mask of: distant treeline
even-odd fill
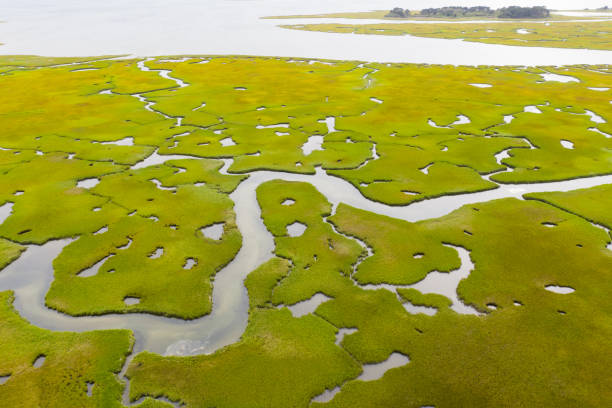
[[[476,7],[453,7],[431,8],[421,10],[420,15],[428,17],[438,16],[449,17],[463,17],[484,16],[488,17],[493,16],[496,14],[495,10],[485,6],[478,6]]]
[[[475,7],[451,7],[431,8],[423,9],[417,14],[412,14],[410,10],[397,7],[391,10],[385,17],[400,18],[407,18],[412,16],[431,17],[443,17],[447,18],[464,17],[492,17],[517,19],[522,18],[545,18],[550,16],[550,11],[545,7],[540,6],[528,7],[511,6],[495,10],[485,6],[477,6]]]
[[[541,6],[529,7],[524,7],[513,6],[502,8],[498,10],[499,14],[498,15],[499,18],[545,18],[550,16],[550,11],[545,7]]]
[[[397,7],[391,10],[385,17],[399,18],[403,18],[410,17],[411,13],[409,9],[404,9]]]

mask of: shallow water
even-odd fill
[[[429,272],[425,278],[415,284],[409,285],[373,284],[369,284],[361,286],[365,290],[378,290],[385,289],[397,294],[397,288],[410,288],[415,289],[424,294],[437,294],[445,296],[452,302],[451,309],[460,314],[470,314],[477,315],[481,314],[473,307],[465,304],[459,299],[457,292],[457,288],[460,282],[468,277],[474,268],[474,265],[470,257],[470,253],[464,248],[447,244],[446,246],[453,248],[457,251],[461,264],[459,268],[447,273],[443,273],[436,271]],[[415,314],[421,313],[429,315],[433,315],[437,312],[437,308],[416,306],[406,302],[403,307],[410,313]]]
[[[303,144],[301,148],[304,156],[308,156],[314,151],[320,151],[324,150],[322,146],[324,141],[324,137],[319,135],[309,136],[308,141]]]
[[[149,258],[152,259],[157,259],[161,257],[162,256],[164,252],[164,248],[160,247],[158,247],[154,252],[149,255]]]
[[[205,237],[214,240],[220,240],[223,235],[224,231],[224,223],[218,223],[205,227],[201,228],[201,230],[200,230]]]
[[[16,294],[15,306],[19,313],[34,325],[52,330],[73,331],[84,331],[100,329],[123,328],[134,330],[136,338],[136,352],[144,349],[163,354],[197,354],[208,353],[238,340],[246,327],[248,315],[248,296],[242,282],[248,273],[272,257],[274,247],[273,238],[263,224],[255,190],[262,183],[275,179],[310,182],[336,207],[341,202],[365,210],[409,221],[416,221],[443,216],[465,204],[483,202],[506,197],[520,198],[523,194],[531,192],[566,191],[612,183],[612,176],[601,176],[560,182],[516,185],[502,185],[498,189],[485,192],[442,197],[417,203],[403,207],[390,206],[368,200],[351,184],[339,178],[328,175],[318,167],[315,175],[305,175],[267,171],[255,171],[229,196],[235,202],[236,223],[243,236],[243,245],[235,259],[215,276],[213,295],[213,310],[210,315],[191,321],[142,314],[112,315],[92,317],[73,317],[47,309],[44,305],[44,298],[53,277],[52,261],[71,240],[52,241],[42,246],[32,246],[16,261],[0,273],[0,290],[13,289]],[[437,273],[432,271],[425,280],[412,286],[426,293],[437,293],[441,290],[434,281]],[[469,272],[471,262],[467,253],[458,248],[462,263],[461,273]],[[182,158],[183,156],[163,156],[156,154],[155,160],[148,161],[158,164],[169,158]],[[233,160],[226,159],[221,172],[226,173]],[[462,307],[460,303],[451,298],[455,310]],[[449,278],[452,274],[443,274],[442,278]]]
[[[287,234],[291,237],[298,237],[302,235],[303,235],[307,228],[307,226],[306,225],[299,222],[295,222],[287,226]]]
[[[52,261],[71,240],[52,241],[42,246],[30,246],[20,258],[0,273],[0,290],[11,289],[16,293],[15,307],[22,316],[37,326],[53,330],[77,332],[102,329],[123,328],[134,330],[136,338],[136,352],[144,349],[160,353],[177,354],[208,353],[237,340],[245,329],[247,320],[248,300],[242,281],[253,268],[272,257],[273,240],[260,219],[260,210],[256,200],[255,189],[262,181],[247,179],[230,197],[235,201],[236,220],[238,227],[245,238],[241,250],[233,261],[216,276],[213,294],[213,312],[208,316],[191,321],[142,314],[124,315],[110,315],[91,317],[74,317],[58,313],[44,307],[44,298],[52,280],[53,272]]]
[[[100,144],[104,145],[108,145],[127,146],[133,146],[134,144],[134,138],[132,137],[128,137],[115,141],[105,142],[101,142]]]
[[[559,294],[569,294],[575,292],[575,289],[571,288],[572,287],[567,287],[555,285],[546,285],[545,289],[551,292]]]
[[[47,356],[41,355],[37,357],[34,362],[33,365],[34,368],[39,368],[43,366],[45,362]]]
[[[93,265],[90,267],[83,270],[76,274],[78,276],[83,278],[97,275],[99,271],[102,266],[108,259],[113,257],[114,255],[112,254],[107,256],[106,256],[98,261]]]
[[[95,187],[101,181],[97,178],[91,178],[87,179],[84,179],[77,182],[77,187],[87,189]]]
[[[0,206],[0,224],[2,223],[11,215],[13,206],[14,205],[12,202],[8,202]]]
[[[136,305],[140,303],[140,299],[136,297],[125,297],[124,299],[124,303],[129,306],[132,305]]]
[[[551,73],[544,73],[539,75],[544,79],[544,81],[560,82],[564,83],[575,82],[579,82],[581,81],[576,78],[571,76],[566,75],[562,75]]]
[[[178,0],[169,5],[167,1],[73,0],[48,2],[44,0],[23,0],[3,6],[3,19],[7,22],[0,25],[0,52],[4,54],[38,54],[60,56],[117,54],[155,55],[184,54],[238,54],[310,57],[372,61],[441,63],[474,65],[481,64],[543,65],[612,63],[612,51],[549,49],[482,44],[449,40],[386,36],[366,36],[305,32],[278,28],[275,21],[257,19],[266,15],[368,10],[372,6],[370,1],[358,0],[348,6],[343,2],[282,0],[257,0],[250,2],[219,0],[208,1]],[[154,352],[175,355],[208,353],[238,340],[247,324],[248,298],[242,282],[249,272],[272,257],[273,239],[261,220],[255,190],[261,183],[276,179],[311,182],[335,207],[341,202],[365,210],[409,221],[440,217],[468,203],[483,202],[506,197],[519,197],[528,192],[564,191],[612,183],[612,175],[552,183],[506,185],[492,191],[443,197],[416,203],[405,207],[394,207],[368,200],[352,185],[317,168],[315,176],[264,171],[254,172],[229,196],[235,202],[236,222],[244,238],[243,246],[233,261],[217,275],[214,282],[212,315],[191,321],[140,314],[72,317],[47,309],[44,305],[44,298],[53,277],[52,261],[71,240],[52,241],[42,246],[30,246],[20,258],[0,273],[0,290],[11,289],[16,293],[15,306],[22,316],[37,326],[53,330],[84,331],[99,329],[124,328],[134,330],[136,338],[136,351],[146,349]],[[456,275],[442,274],[446,283],[438,282],[437,272],[432,272],[422,281],[412,286],[426,293],[446,292],[458,312],[463,306],[456,296]],[[131,168],[143,168],[170,160],[196,157],[180,155],[162,156],[156,152]],[[469,254],[458,249],[462,262],[459,281],[471,270]],[[12,204],[0,206],[0,223],[10,214]],[[158,70],[160,76],[174,80],[181,87],[188,85],[170,75],[170,71]],[[80,180],[79,187],[92,188],[98,179]],[[377,2],[377,8],[392,8],[396,0]],[[151,110],[153,104],[140,95],[134,95]],[[325,119],[329,132],[335,131],[332,117]],[[128,145],[134,141],[127,138],[110,143]],[[446,4],[435,2],[420,2],[429,7]],[[126,303],[137,303],[137,298],[125,298]],[[231,164],[231,160],[225,160],[224,173]],[[289,127],[282,124],[257,127]],[[596,123],[598,115],[587,112]],[[216,230],[215,239],[219,239],[219,226]],[[139,68],[148,70],[141,61]]]
[[[93,390],[95,383],[93,382],[88,382],[90,381],[86,382],[87,388],[87,396],[90,397],[93,395]]]
[[[529,113],[541,114],[542,112],[538,107],[533,105],[529,105],[524,107],[524,112]]]
[[[176,192],[176,187],[164,187],[161,181],[157,179],[153,178],[153,179],[148,180],[155,184],[156,188],[166,191],[171,191]]]
[[[587,116],[588,115],[590,117],[592,122],[600,124],[602,123],[606,123],[606,120],[604,119],[599,115],[589,110],[585,110]]]
[[[164,0],[64,0],[60,1],[40,0],[20,0],[3,4],[0,28],[0,54],[32,54],[56,56],[81,56],[119,54],[132,54],[137,56],[215,54],[280,56],[390,62],[404,62],[473,65],[548,65],[612,63],[612,51],[601,51],[521,47],[472,43],[459,40],[431,39],[406,36],[354,35],[310,32],[277,28],[278,23],[290,24],[293,20],[261,20],[263,16],[388,9],[397,6],[397,0],[356,0],[349,2],[338,0],[256,0],[246,1],[224,0],[175,0],[171,2]],[[417,0],[410,3],[410,8],[446,6],[449,2],[441,0]],[[575,7],[575,3],[565,0],[547,2],[550,8]],[[478,3],[491,6],[512,5],[512,1],[488,1]],[[600,6],[596,1],[588,0],[580,3],[581,7]]]
[[[397,352],[393,352],[388,359],[382,362],[373,364],[366,364],[362,366],[363,371],[359,377],[355,380],[366,381],[371,381],[379,379],[383,377],[387,371],[403,366],[409,363],[410,359],[406,356]],[[322,403],[331,401],[341,390],[341,385],[331,390],[326,390],[321,394],[313,398],[311,402],[318,402]],[[343,330],[353,330],[351,329],[340,329]]]
[[[433,316],[437,313],[437,309],[432,307],[422,306],[413,305],[413,304],[409,302],[405,302],[404,304],[403,302],[404,309],[408,312],[412,314],[424,314],[429,316]]]
[[[190,159],[199,159],[200,157],[185,155],[158,155],[157,150],[149,156],[144,160],[137,163],[130,167],[130,169],[134,170],[165,163],[165,162],[173,160]]]
[[[588,130],[598,133],[602,135],[607,138],[612,138],[612,135],[608,133],[602,131],[596,128],[589,128]]]
[[[382,378],[387,371],[391,369],[403,366],[409,363],[410,359],[406,356],[397,352],[395,352],[390,355],[388,359],[380,363],[372,364],[368,364],[363,366],[363,373],[356,379],[363,381],[371,381],[376,380]]]
[[[318,293],[309,299],[295,304],[294,305],[286,306],[291,312],[294,317],[298,318],[305,315],[313,313],[320,305],[330,299],[329,297],[320,293]]]
[[[320,120],[317,122],[321,123],[325,123],[327,127],[328,130],[327,133],[332,133],[337,131],[335,128],[336,118],[333,116],[327,116],[324,120]]]
[[[193,267],[197,265],[197,261],[196,260],[192,258],[187,258],[189,259],[186,259],[183,269],[188,270],[192,269]]]
[[[218,142],[224,147],[235,146],[236,144],[234,141],[231,137],[227,137],[227,138],[222,139]]]
[[[358,330],[355,328],[341,328],[337,331],[339,332],[336,335],[336,344],[339,345],[341,344],[345,336],[355,333]]]

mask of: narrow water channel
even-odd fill
[[[441,217],[466,204],[484,202],[507,197],[521,198],[523,194],[532,192],[565,191],[612,183],[612,176],[602,176],[559,182],[510,185],[502,185],[497,190],[437,198],[401,207],[391,206],[368,200],[352,185],[342,179],[329,175],[319,167],[315,175],[307,175],[268,171],[255,171],[229,196],[235,204],[236,222],[243,236],[243,245],[234,260],[218,273],[214,282],[212,314],[192,321],[141,314],[125,314],[88,317],[72,317],[46,308],[44,302],[45,295],[53,278],[52,262],[71,240],[52,241],[42,246],[32,246],[16,261],[0,272],[0,290],[14,290],[16,294],[15,306],[19,313],[34,325],[52,330],[81,332],[90,330],[123,328],[134,331],[136,338],[136,351],[145,350],[167,355],[185,355],[210,353],[239,339],[247,324],[248,312],[248,298],[243,281],[250,272],[272,257],[274,248],[273,238],[262,222],[260,209],[256,199],[256,188],[267,181],[279,179],[312,183],[335,207],[341,202],[360,209],[412,222]],[[176,155],[164,157],[156,154],[156,159],[146,159],[151,163],[159,163],[171,158],[182,158]],[[227,158],[221,172],[225,174],[233,161]]]
[[[334,212],[340,202],[366,211],[412,222],[441,217],[467,204],[484,202],[507,197],[521,198],[523,194],[533,192],[566,191],[612,183],[612,175],[592,177],[561,182],[505,185],[500,185],[497,189],[483,192],[440,197],[403,206],[392,206],[372,201],[364,197],[358,189],[343,179],[329,175],[319,166],[314,175],[309,175],[270,171],[252,171],[230,196],[234,203],[237,225],[243,236],[243,245],[233,261],[217,274],[214,281],[212,313],[199,319],[188,321],[145,314],[117,314],[89,317],[74,317],[45,308],[45,296],[53,279],[53,261],[71,240],[67,239],[50,242],[42,246],[30,246],[24,254],[0,273],[0,290],[14,290],[16,295],[15,307],[22,316],[36,326],[57,331],[84,331],[121,328],[132,330],[136,338],[135,352],[146,350],[165,355],[190,355],[210,353],[239,339],[247,325],[248,313],[248,297],[243,281],[249,273],[273,256],[274,244],[272,236],[264,226],[256,196],[256,188],[264,182],[277,179],[310,183],[322,193],[333,206]],[[193,159],[198,157],[183,155],[160,155],[156,152],[135,165],[131,169],[139,169],[177,159]],[[147,68],[146,59],[138,62],[137,67],[144,71],[156,71],[160,76],[174,81],[178,87],[189,86],[185,82],[170,75],[170,71]],[[443,293],[452,297],[454,307],[459,312],[470,312],[453,297],[457,282],[453,282]],[[461,248],[457,248],[462,261],[461,273],[469,273],[469,254]],[[145,96],[138,94],[134,95],[145,104],[145,108],[166,117],[166,114],[154,108],[155,103],[147,100]],[[0,209],[0,222],[10,215],[13,204],[5,204]],[[233,159],[224,159],[224,165],[219,172],[227,175]],[[329,117],[324,120],[330,133],[334,131],[334,118]],[[174,117],[180,127],[182,117]],[[377,158],[374,144],[372,157]]]

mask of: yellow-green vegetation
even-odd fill
[[[409,35],[420,37],[450,39],[462,39],[466,41],[493,44],[498,44],[518,46],[612,50],[612,32],[609,21],[550,22],[546,24],[530,22],[478,23],[441,23],[429,24],[407,23],[355,24],[340,24],[336,23],[320,24],[280,25],[284,28],[309,31],[377,35]]]
[[[595,133],[591,130],[593,123],[588,116],[567,114],[576,110],[570,108],[559,111],[549,107],[540,107],[542,114],[529,114],[518,117],[509,125],[503,125],[496,128],[499,133],[508,136],[516,136],[529,134],[529,139],[538,149],[526,149],[514,151],[511,157],[503,161],[517,171],[493,175],[492,180],[504,183],[556,180],[560,178],[574,178],[577,174],[586,175],[595,175],[608,172],[604,169],[612,165],[612,158],[610,154],[612,147],[612,138],[600,137],[592,137]],[[564,147],[561,141],[570,141],[573,145],[571,149]],[[540,166],[541,163],[564,163],[558,166]],[[556,130],[551,134],[551,127]]]
[[[233,176],[214,175],[215,166],[206,161],[203,167],[198,161],[185,160],[104,177],[100,184],[92,189],[94,196],[105,197],[105,204],[100,212],[108,207],[105,217],[107,231],[101,233],[94,228],[66,248],[54,263],[56,278],[47,296],[47,304],[51,307],[75,315],[141,311],[193,319],[210,312],[212,305],[211,277],[234,257],[241,245],[241,236],[235,224],[231,200],[212,185],[196,186],[192,184],[166,184],[167,180],[182,176],[188,181],[205,180],[201,173],[212,173],[208,183],[216,177],[222,183],[236,183]],[[218,241],[205,237],[199,229],[217,223],[224,223],[224,234]],[[81,273],[101,261],[105,261],[95,275],[82,277]],[[139,298],[138,305],[126,305],[123,299],[127,297]],[[183,163],[195,170],[174,175]],[[160,190],[149,180],[156,180],[169,190]],[[191,268],[185,269],[188,259],[196,262]]]
[[[21,68],[25,67],[34,68],[56,65],[84,63],[88,62],[106,60],[120,56],[108,56],[86,57],[47,57],[32,55],[2,55],[0,58],[0,67],[8,67]]]
[[[317,166],[352,183],[366,198],[394,205],[403,205],[433,197],[492,189],[497,185],[481,176],[492,173],[494,182],[509,183],[561,180],[612,172],[611,155],[610,93],[589,88],[608,89],[612,84],[607,66],[554,68],[462,67],[299,60],[284,58],[227,57],[193,57],[182,62],[160,58],[140,63],[153,71],[140,69],[137,60],[81,59],[51,59],[6,57],[3,63],[12,69],[0,76],[4,96],[0,98],[3,128],[0,138],[0,204],[14,203],[12,213],[0,227],[3,267],[17,256],[23,245],[70,237],[76,239],[55,262],[55,279],[46,298],[48,306],[72,315],[137,312],[146,312],[192,319],[211,312],[211,278],[237,254],[241,241],[228,195],[247,175],[220,175],[221,158],[234,158],[229,171],[238,174],[263,169],[313,174]],[[358,281],[406,283],[422,278],[433,265],[424,261],[421,266],[401,275],[386,267],[368,269],[373,259],[367,259],[355,276]],[[143,168],[131,168],[152,153],[192,157]],[[438,268],[447,271],[457,266],[451,248],[441,247]],[[224,222],[224,234],[218,242],[204,237],[200,228]],[[541,73],[571,75],[581,81],[566,84],[542,81]],[[322,138],[321,147],[306,155],[301,148],[313,135]],[[154,71],[164,69],[187,84],[184,88]],[[97,186],[79,187],[80,180],[98,179]],[[510,157],[498,163],[494,155],[506,150]],[[605,123],[593,123],[588,113],[600,115]],[[139,304],[125,305],[125,297],[138,298]],[[542,113],[524,112],[526,106],[537,106]],[[409,262],[392,254],[389,258],[400,264]],[[573,142],[573,150],[562,146],[564,139]],[[325,121],[335,123],[331,133]],[[354,241],[346,247],[356,250]],[[508,114],[515,118],[505,124]],[[56,66],[81,61],[77,65]]]
[[[148,61],[87,59],[77,65],[53,66],[63,61],[28,60],[8,62],[1,76],[0,205],[12,204],[12,212],[0,226],[0,269],[17,259],[27,244],[42,244],[54,239],[74,238],[54,262],[55,277],[46,296],[46,306],[76,316],[115,313],[151,313],[193,320],[211,311],[212,279],[237,254],[242,242],[229,196],[252,171],[264,169],[313,174],[318,167],[353,184],[368,199],[400,206],[428,198],[497,188],[497,184],[561,180],[612,173],[610,67],[464,67],[298,60],[286,58],[194,57],[180,63],[159,58]],[[442,218],[411,223],[340,205],[336,209],[310,184],[275,181],[262,184],[256,192],[264,223],[275,239],[275,256],[249,275],[245,282],[250,300],[248,328],[239,341],[208,356],[164,357],[150,353],[137,355],[129,369],[131,399],[164,396],[196,407],[304,407],[324,391],[342,387],[330,406],[346,407],[387,406],[607,406],[612,398],[609,388],[612,355],[606,345],[612,333],[609,235],[588,221],[611,227],[609,186],[584,191],[528,195],[529,200],[508,199],[464,207]],[[34,406],[119,406],[122,387],[116,375],[133,342],[128,332],[53,333],[29,326],[10,309],[10,294],[6,294],[0,327],[0,377],[11,375],[0,391],[13,406],[26,396]],[[467,249],[476,268],[456,288],[459,298],[482,315],[458,315],[450,298],[409,288],[433,271],[448,273],[462,266],[454,245]],[[375,381],[357,381],[362,365],[385,361],[394,351],[410,357],[410,362]],[[287,307],[320,295],[328,297],[314,312],[297,318]],[[437,308],[437,315],[409,314],[409,304]],[[572,75],[578,82],[545,82],[541,74]],[[164,163],[145,166],[141,160],[159,155],[179,155]],[[220,240],[208,238],[202,228],[224,224]],[[564,296],[545,290],[548,285],[570,286],[575,292]],[[286,228],[297,222],[306,227],[302,236],[291,236]],[[183,87],[154,70],[167,70],[188,85]],[[302,149],[315,135],[321,144],[309,153]],[[232,158],[229,175],[220,173],[223,158]],[[40,353],[48,357],[40,369],[31,366]],[[164,402],[147,398],[141,406],[168,406]],[[92,397],[87,397],[88,381],[95,381]],[[340,329],[356,329],[340,339]],[[383,283],[395,291],[375,287]]]
[[[290,299],[287,304],[310,298],[314,294],[311,289],[331,294],[349,290],[352,284],[346,277],[361,251],[358,244],[333,232],[331,225],[323,222],[321,217],[329,214],[331,209],[325,198],[309,184],[276,181],[263,184],[257,190],[265,224],[275,236],[277,256],[251,273],[245,282],[250,297],[250,313],[249,324],[241,341],[211,355],[188,358],[166,358],[147,353],[137,355],[127,372],[132,381],[131,398],[136,399],[144,395],[166,395],[175,400],[180,400],[192,406],[239,407],[304,407],[317,395],[359,375],[361,366],[347,352],[335,344],[336,328],[317,316],[309,315],[297,319],[286,309],[277,310],[274,306]],[[306,231],[301,237],[287,237],[286,226],[296,221],[309,225]],[[281,202],[290,197],[296,202],[290,206],[283,206]],[[179,385],[176,378],[182,378]]]
[[[132,164],[147,156],[152,151],[143,149],[175,134],[174,121],[144,109],[142,102],[128,94],[175,86],[174,82],[160,77],[154,73],[143,72],[138,69],[134,60],[126,61],[107,61],[95,63],[95,69],[83,71],[78,69],[89,68],[89,64],[47,68],[15,70],[1,77],[2,86],[7,92],[0,102],[3,115],[4,131],[0,137],[0,146],[7,148],[38,150],[44,153],[53,152],[74,153],[76,159],[117,162],[124,164]],[[98,145],[93,142],[109,142],[121,140],[133,136],[135,146]],[[121,95],[99,94],[105,90],[111,90]],[[82,150],[88,153],[81,158]]]
[[[503,308],[512,307],[514,300],[522,301],[548,284],[576,287],[576,275],[585,268],[593,271],[593,278],[606,275],[605,270],[612,257],[603,244],[609,239],[604,231],[593,227],[581,218],[535,201],[519,201],[512,198],[484,204],[464,207],[441,219],[410,224],[381,216],[377,216],[342,205],[330,220],[338,225],[340,231],[361,237],[374,251],[374,255],[363,262],[355,275],[357,281],[362,284],[392,281],[403,284],[413,283],[421,278],[412,278],[407,272],[417,270],[419,263],[431,262],[430,253],[436,263],[440,254],[434,251],[445,242],[464,247],[471,252],[471,257],[476,267],[468,279],[461,282],[457,291],[464,301],[484,311],[489,302]],[[414,251],[425,255],[417,259],[393,256],[402,236],[411,236],[416,244]],[[367,276],[366,272],[379,270],[384,268],[385,277],[380,278]],[[428,269],[442,271],[449,270],[441,257],[438,265]]]
[[[287,275],[291,266],[287,260],[276,257],[249,274],[245,282],[250,298],[249,324],[240,341],[211,355],[191,357],[163,357],[150,353],[141,353],[133,360],[127,374],[131,379],[130,397],[133,401],[144,395],[165,395],[174,400],[179,400],[190,406],[241,407],[305,407],[313,397],[358,375],[360,370],[358,363],[345,351],[335,345],[334,327],[318,317],[310,315],[295,319],[287,309],[278,310],[271,306],[272,291],[278,280]],[[325,206],[319,198],[319,204]]]
[[[444,309],[451,306],[452,302],[446,297],[442,295],[436,294],[423,294],[417,290],[412,288],[398,288],[397,293],[404,299],[412,304],[416,306],[421,306],[434,307],[438,309]]]
[[[290,259],[292,267],[289,274],[273,289],[271,301],[275,304],[284,304],[291,305],[310,298],[318,292],[333,297],[353,285],[346,277],[351,275],[352,267],[363,251],[359,244],[334,232],[330,224],[323,222],[322,217],[330,215],[331,207],[320,193],[309,184],[274,181],[261,185],[258,189],[258,200],[262,209],[262,217],[267,228],[275,237],[276,255],[282,258]],[[302,236],[292,237],[287,234],[287,226],[299,221],[307,227]],[[295,200],[294,204],[288,206],[281,203],[288,198]]]
[[[340,205],[335,214],[326,221],[332,207],[310,184],[275,181],[260,185],[258,195],[265,224],[275,238],[277,257],[252,272],[246,282],[251,301],[249,325],[241,341],[209,356],[189,357],[162,357],[147,353],[137,356],[129,368],[132,400],[145,395],[166,395],[189,406],[250,407],[268,406],[303,407],[324,389],[341,384],[340,392],[326,406],[345,407],[399,406],[474,407],[505,406],[599,406],[611,401],[609,369],[612,355],[606,345],[611,332],[609,285],[612,255],[604,246],[609,237],[584,219],[540,202],[509,199],[464,207],[444,217],[413,224]],[[449,308],[450,302],[441,295],[424,295],[412,289],[398,288],[398,296],[385,289],[365,288],[354,278],[372,260],[391,274],[406,274],[428,261],[433,269],[446,262],[434,252],[447,247],[449,260],[458,267],[458,256],[444,244],[460,245],[470,251],[476,268],[458,289],[462,301],[491,312],[480,316],[457,314]],[[382,362],[394,351],[410,356],[410,363],[388,372],[378,381],[358,381],[359,364]],[[308,299],[318,292],[332,298],[319,306],[314,313],[296,319],[282,306]],[[402,305],[406,301],[438,308],[436,316],[410,315]],[[410,249],[397,253],[397,242],[415,241],[422,257],[414,258]],[[285,227],[297,221],[308,226],[300,237],[288,237]],[[545,286],[554,284],[574,287],[576,293],[561,295],[545,290]],[[356,328],[335,346],[333,332],[340,328]],[[371,259],[349,235],[357,236],[374,250]],[[296,202],[291,205],[282,205],[289,198]],[[414,275],[405,282],[420,279]],[[495,312],[486,306],[495,304]]]
[[[332,388],[359,374],[359,366],[347,352],[334,345],[335,328],[320,318],[310,315],[296,320],[288,310],[265,309],[252,312],[250,323],[240,342],[211,355],[185,358],[175,357],[164,357],[150,353],[140,353],[129,367],[128,375],[132,378],[131,397],[135,399],[139,395],[168,395],[171,399],[181,400],[189,406],[230,407],[306,407],[312,397],[328,388]]]
[[[17,242],[41,244],[51,239],[75,236],[84,230],[94,231],[104,226],[108,217],[117,212],[117,207],[110,205],[103,211],[92,212],[93,208],[100,208],[107,202],[107,198],[93,195],[84,189],[76,186],[79,179],[93,178],[118,171],[125,168],[111,163],[77,160],[68,160],[65,153],[50,153],[42,156],[34,155],[27,161],[11,165],[2,177],[0,188],[0,201],[14,201],[13,213],[0,226],[0,235]]]
[[[327,116],[356,115],[361,113],[359,104],[351,104],[351,99],[362,85],[362,72],[355,70],[355,63],[338,63],[331,66],[320,64],[292,64],[280,59],[236,58],[215,58],[206,64],[177,64],[172,73],[191,85],[174,91],[153,92],[147,96],[156,103],[156,108],[172,116],[184,116],[183,124],[202,127],[190,135],[160,148],[161,154],[191,154],[207,157],[237,157],[230,171],[243,172],[259,169],[281,170],[312,173],[316,164],[329,168],[355,168],[370,156],[371,143],[348,144],[343,140],[326,142],[324,151],[316,151],[305,157],[300,148],[312,134],[326,134],[326,125],[319,122]],[[230,137],[236,145],[223,146],[220,141]],[[169,65],[160,63],[150,66],[166,69]],[[260,128],[276,124],[284,125],[277,128]],[[207,106],[198,109],[204,101]]]
[[[134,342],[132,334],[126,330],[112,330],[77,333],[54,332],[34,327],[20,317],[14,310],[12,305],[14,298],[10,291],[0,292],[0,381],[0,398],[4,406],[19,407],[60,407],[64,408],[107,407],[123,407],[121,399],[124,386],[118,375]],[[147,397],[140,403],[132,406],[139,408],[167,408],[173,405]]]
[[[526,195],[526,199],[532,199],[542,201],[564,210],[583,217],[589,221],[607,227],[605,228],[612,229],[612,215],[609,210],[612,203],[612,185],[604,185],[588,189],[584,189],[561,193],[560,192],[546,193],[534,193]]]
[[[44,57],[32,55],[2,55],[0,58],[0,74],[10,71],[18,69],[30,68],[33,69],[44,66],[49,66],[70,64],[74,64],[104,60],[118,57],[116,56],[86,57]]]
[[[310,173],[318,165],[351,182],[368,198],[392,204],[404,204],[434,196],[495,188],[493,184],[482,179],[480,175],[505,169],[493,159],[494,154],[510,148],[510,156],[529,147],[530,134],[513,122],[497,129],[507,115],[542,121],[542,116],[523,111],[525,106],[550,104],[550,110],[563,109],[560,114],[580,132],[591,135],[588,117],[581,121],[569,113],[584,113],[586,108],[605,117],[609,104],[608,93],[589,91],[588,87],[611,83],[607,74],[593,74],[578,84],[543,83],[539,74],[547,72],[550,68],[521,70],[510,67],[490,69],[482,68],[342,63],[310,63],[286,59],[232,58],[213,58],[205,64],[156,62],[148,64],[153,68],[172,69],[173,74],[191,85],[175,90],[152,92],[147,96],[156,103],[155,108],[172,116],[184,116],[183,125],[201,127],[188,136],[169,140],[159,151],[164,154],[179,153],[210,157],[236,157],[229,171],[240,172],[268,169]],[[563,154],[578,165],[555,174],[559,167],[551,156],[563,148],[557,135],[549,132],[547,146],[539,146],[539,153],[523,152],[530,160],[524,160],[524,169],[519,162],[512,182],[569,178],[609,172],[609,165],[604,161],[582,164],[577,162],[588,159],[594,149],[605,155],[609,146],[605,136],[593,134],[590,142],[573,150],[564,149]],[[306,156],[299,149],[312,134],[325,135],[322,148]],[[335,116],[337,132],[326,135],[325,125],[320,121],[328,116]],[[373,157],[371,150],[375,143],[380,158],[363,165],[366,159]],[[454,124],[460,114],[469,118],[469,123]],[[236,145],[223,146],[220,141],[229,137]],[[487,83],[491,88],[476,88],[471,83]],[[427,174],[420,170],[433,163]],[[576,72],[589,72],[582,67],[575,67]],[[608,123],[598,127],[606,132]],[[429,119],[440,127],[431,127]],[[403,170],[389,172],[390,167]],[[271,125],[280,125],[275,128],[262,128]]]
[[[25,250],[25,248],[21,246],[10,241],[4,239],[0,239],[0,271],[9,264],[20,256],[21,252]]]
[[[0,386],[0,398],[3,406],[22,407],[121,407],[121,394],[123,387],[117,376],[132,346],[133,338],[129,331],[123,330],[101,331],[82,333],[57,333],[37,328],[20,318],[12,308],[13,297],[11,292],[0,292],[0,377],[9,376],[5,383]],[[88,383],[92,388],[88,397]]]
[[[144,109],[143,103],[129,94],[175,86],[174,82],[140,70],[133,61],[92,61],[86,64],[34,69],[16,69],[2,76],[2,83],[10,94],[1,100],[5,132],[0,137],[0,161],[1,169],[0,203],[14,202],[12,214],[0,227],[0,235],[14,242],[2,241],[2,267],[18,256],[20,244],[41,244],[52,239],[80,236],[56,262],[56,279],[48,296],[48,306],[74,315],[145,311],[152,313],[194,318],[209,313],[211,308],[211,279],[217,271],[231,260],[240,247],[241,239],[234,222],[233,205],[227,196],[244,177],[218,174],[222,162],[209,160],[178,160],[140,170],[130,170],[129,166],[147,157],[166,139],[193,129],[176,129],[174,120]],[[225,233],[218,242],[202,235],[200,228],[223,222]],[[83,277],[77,276],[101,260],[100,273]],[[31,60],[29,65],[42,64],[71,63],[75,60]],[[89,179],[102,180],[96,188],[79,187],[77,182]],[[139,298],[139,305],[125,305],[125,296]],[[158,259],[148,258],[160,247],[165,253]],[[183,269],[189,259],[195,264],[189,269]],[[99,92],[112,89],[112,94]],[[131,143],[121,142],[131,137]]]

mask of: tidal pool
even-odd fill
[[[78,181],[77,186],[77,187],[81,188],[88,189],[92,188],[99,184],[100,180],[96,178],[91,178],[89,179],[85,179]]]
[[[390,355],[388,359],[380,363],[372,364],[368,364],[363,366],[363,373],[356,379],[363,381],[371,381],[376,380],[380,378],[389,370],[395,368],[400,367],[409,363],[410,359],[406,356],[400,353],[395,352]]]
[[[220,240],[224,232],[224,224],[222,223],[218,223],[205,227],[201,228],[201,230],[200,230],[205,237],[209,239],[216,240]]]
[[[320,293],[317,293],[311,298],[307,300],[288,306],[287,307],[291,312],[294,317],[298,318],[305,315],[313,313],[321,304],[330,299],[329,297]]]
[[[553,73],[544,73],[539,75],[545,80],[543,81],[552,82],[560,82],[564,83],[575,82],[581,82],[576,78],[571,76],[555,74]]]
[[[546,285],[545,289],[551,292],[559,294],[569,294],[575,292],[575,289],[571,288],[572,287],[567,287],[555,285]]]
[[[299,222],[295,222],[287,226],[287,234],[291,237],[298,237],[302,235],[303,235],[307,228],[307,226]]]
[[[309,137],[306,143],[303,144],[302,148],[301,148],[304,155],[306,156],[310,155],[313,151],[320,151],[324,150],[322,146],[324,139],[324,137],[319,135],[315,135]]]
[[[397,352],[395,352],[390,355],[388,359],[382,362],[373,364],[367,364],[362,366],[363,372],[356,380],[363,381],[373,381],[382,378],[387,371],[396,368],[409,364],[410,360],[407,356]],[[330,402],[341,390],[341,385],[331,390],[326,390],[321,394],[313,398],[311,402]]]

